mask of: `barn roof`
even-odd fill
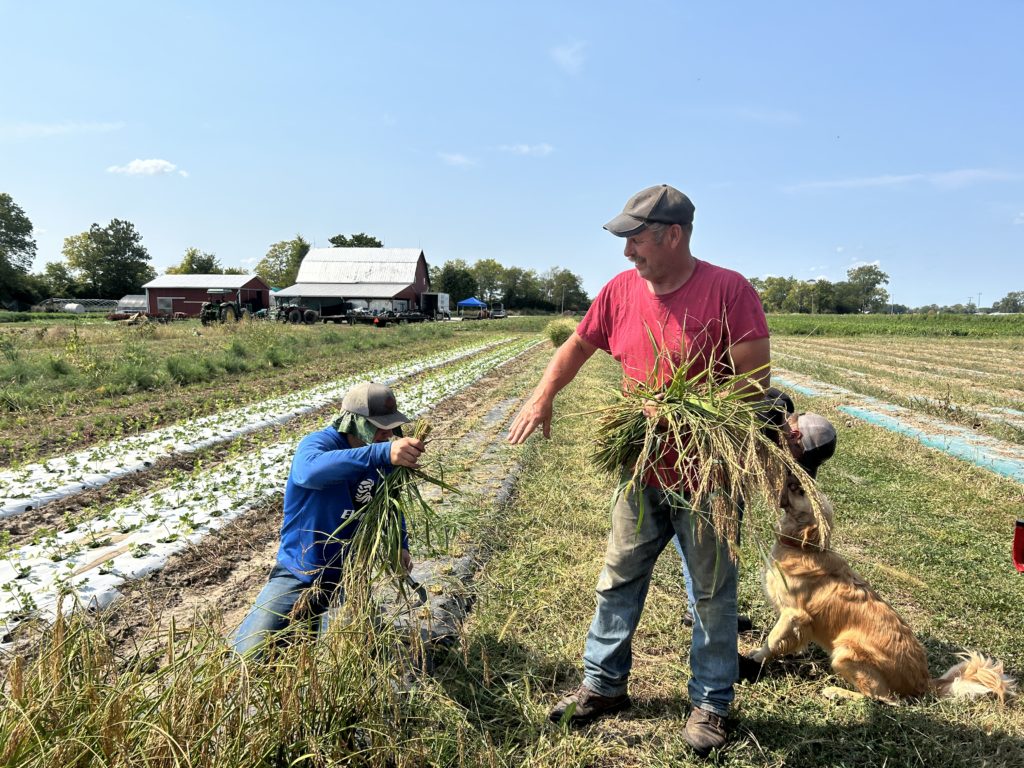
[[[352,298],[368,299],[373,298],[393,298],[409,287],[409,283],[300,283],[273,293],[277,297],[314,297],[351,299]]]
[[[262,281],[257,275],[191,274],[166,274],[157,277],[145,284],[143,288],[182,288],[195,289],[210,288],[239,289],[256,278]]]
[[[324,284],[365,283],[376,284],[401,283],[404,287],[416,283],[416,271],[419,260],[425,258],[422,249],[402,248],[319,248],[310,250],[301,263],[296,280],[297,284],[317,283]]]

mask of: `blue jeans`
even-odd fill
[[[643,488],[643,518],[638,528],[639,511],[637,493],[619,497],[612,511],[612,524],[604,565],[597,586],[597,607],[586,641],[584,653],[584,682],[589,689],[606,696],[625,694],[632,661],[631,642],[643,608],[656,559],[672,537],[678,537],[692,578],[694,595],[694,621],[690,653],[691,677],[687,688],[692,705],[726,717],[734,695],[733,684],[738,675],[737,648],[736,565],[730,558],[727,544],[718,539],[709,521],[678,498],[673,502],[658,488]]]
[[[256,599],[254,606],[235,633],[233,645],[236,652],[243,654],[263,646],[276,634],[287,628],[295,621],[305,622],[312,633],[323,632],[326,628],[329,616],[328,612],[332,598],[341,591],[331,586],[320,588],[303,582],[281,565],[275,564],[270,574],[268,581]],[[303,596],[307,596],[297,615],[293,615],[296,605]]]
[[[688,609],[692,614],[696,601],[693,585],[680,537],[676,536],[672,540],[681,560],[681,567],[687,599],[687,605]]]

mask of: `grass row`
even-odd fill
[[[906,336],[973,337],[1021,337],[1024,333],[1024,314],[1008,315],[966,315],[944,314],[880,315],[826,315],[776,314],[768,316],[770,331],[776,335],[831,336],[885,335]]]
[[[593,588],[601,568],[612,480],[591,470],[593,419],[566,415],[555,424],[552,441],[534,445],[519,485],[519,496],[491,540],[500,543],[485,572],[467,640],[478,674],[492,682],[483,687],[459,677],[462,706],[482,712],[485,723],[502,724],[505,742],[530,759],[541,749],[558,751],[563,765],[697,765],[681,736],[686,713],[689,632],[678,623],[684,604],[678,559],[670,548],[657,566],[641,625],[634,642],[633,711],[579,731],[559,733],[554,745],[544,719],[548,706],[580,680],[582,644],[593,612]],[[932,673],[940,674],[963,648],[979,649],[1004,661],[1018,678],[1024,673],[1023,617],[1024,585],[1008,561],[1014,518],[1024,516],[1024,495],[1018,485],[928,450],[907,439],[865,426],[849,426],[829,402],[803,399],[799,407],[821,411],[840,426],[840,453],[821,470],[821,482],[836,506],[837,547],[910,622],[929,650]],[[898,708],[867,702],[831,703],[820,696],[825,685],[844,684],[830,674],[824,653],[816,651],[773,669],[766,680],[737,689],[735,737],[718,764],[737,766],[799,765],[1015,765],[1024,746],[1024,719],[1018,707],[927,700]],[[761,556],[770,543],[765,523],[775,518],[773,509],[748,512],[742,556],[741,610],[753,616],[757,627],[769,628],[774,617],[760,589]],[[604,357],[591,361],[561,400],[562,415],[587,410],[618,382],[618,367]]]
[[[564,731],[546,722],[547,707],[580,679],[580,657],[607,535],[612,478],[593,469],[594,407],[607,401],[621,374],[615,362],[599,354],[560,398],[551,442],[535,438],[524,450],[517,495],[509,506],[466,515],[467,535],[488,549],[487,564],[477,581],[477,599],[460,648],[443,659],[435,677],[405,690],[390,637],[379,638],[369,626],[350,625],[313,647],[299,643],[267,667],[243,667],[225,658],[216,630],[170,631],[155,657],[119,660],[100,635],[77,626],[52,631],[39,660],[10,670],[2,687],[9,699],[0,710],[0,765],[135,765],[642,766],[698,765],[683,741],[690,633],[678,621],[685,606],[678,561],[671,548],[658,564],[634,647],[633,710],[581,730]],[[820,481],[836,507],[836,546],[910,622],[926,645],[934,675],[953,662],[957,650],[968,647],[994,654],[1018,677],[1024,674],[1023,584],[1008,561],[1013,519],[1024,516],[1024,494],[1019,486],[922,447],[908,439],[844,420],[829,401],[800,398],[799,407],[824,413],[839,426],[839,453],[821,469]],[[764,681],[738,687],[734,737],[716,764],[734,766],[1018,765],[1024,749],[1024,717],[1017,706],[927,700],[896,708],[870,702],[829,702],[819,695],[826,685],[837,683],[820,651],[774,667]],[[759,627],[769,627],[773,617],[760,591],[759,567],[773,510],[751,509],[745,530],[740,601]],[[502,386],[528,388],[532,382],[509,381]]]

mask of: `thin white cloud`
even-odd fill
[[[836,253],[840,254],[844,252],[845,250],[845,246],[837,246],[835,249]]]
[[[447,153],[439,152],[438,157],[444,162],[449,165],[459,167],[467,167],[477,165],[477,161],[467,156],[460,153]]]
[[[938,188],[951,189],[961,188],[973,184],[996,181],[1012,181],[1021,178],[1020,174],[990,169],[962,169],[937,173],[891,174],[824,181],[807,182],[783,187],[786,192],[828,189],[850,189],[899,186],[915,183],[925,183]]]
[[[1024,225],[1024,212],[1022,212],[1017,214],[1015,218],[1013,223],[1016,225]]]
[[[540,157],[549,155],[554,151],[554,147],[546,143],[542,143],[534,145],[525,144],[503,145],[499,146],[499,151],[525,156],[531,156]]]
[[[550,52],[551,56],[559,67],[568,74],[575,76],[581,74],[585,61],[584,50],[587,44],[581,41],[570,43],[554,47]]]
[[[849,269],[851,269],[863,266],[868,266],[881,267],[881,263],[880,260],[869,261],[871,262],[861,260],[853,259],[848,266]]]
[[[11,122],[0,123],[0,139],[30,139],[83,134],[109,133],[123,129],[126,123],[121,122],[88,122],[62,121],[53,123]]]
[[[128,175],[165,175],[177,173],[181,177],[188,177],[187,171],[181,170],[174,164],[166,160],[153,158],[155,159],[136,159],[123,166],[112,165],[106,169],[108,173]]]

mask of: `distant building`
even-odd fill
[[[146,294],[130,294],[122,297],[117,303],[116,312],[129,314],[134,313],[148,312],[148,304]]]
[[[171,315],[178,312],[197,317],[203,303],[211,298],[208,293],[209,289],[230,290],[234,293],[220,295],[224,300],[236,300],[251,312],[270,307],[270,288],[264,280],[257,275],[185,274],[169,274],[160,276],[145,284],[147,312],[152,315]]]
[[[418,249],[385,248],[321,248],[310,250],[301,263],[295,284],[274,293],[274,300],[279,303],[296,303],[316,310],[324,315],[341,314],[348,308],[364,308],[371,310],[393,309],[399,311],[418,308],[420,295],[431,290],[427,264],[423,250]]]

